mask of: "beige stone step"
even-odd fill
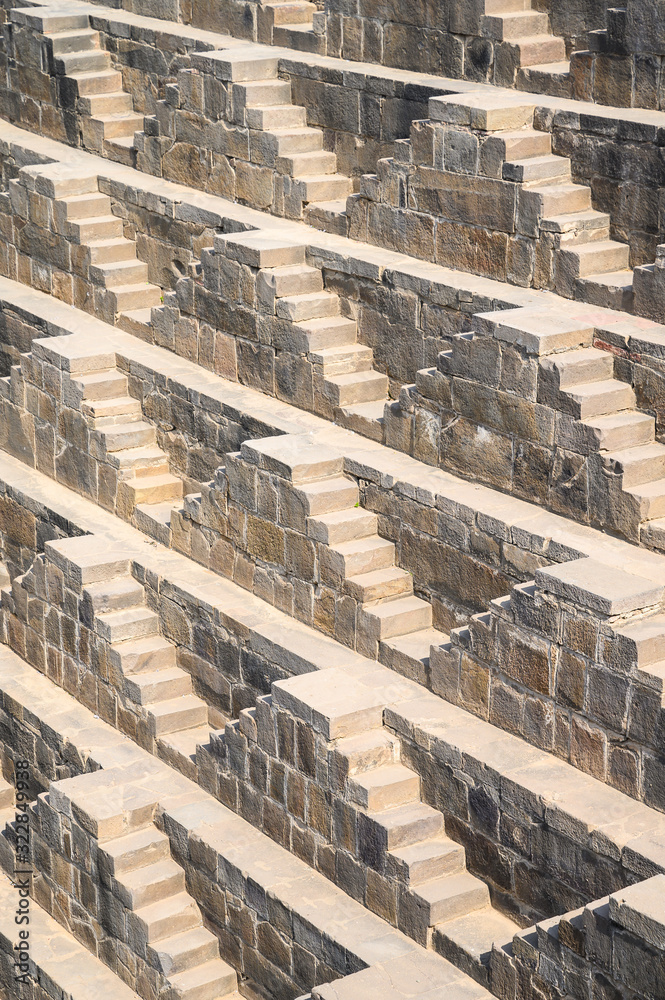
[[[500,159],[513,161],[520,160],[535,156],[545,156],[551,154],[551,133],[540,131],[528,127],[522,129],[508,130],[504,132],[497,133],[491,140],[494,149],[498,149]]]
[[[170,500],[175,501],[183,497],[183,482],[180,478],[169,473],[164,473],[156,475],[142,475],[133,479],[125,480],[118,485],[118,506],[121,506],[121,492],[123,506],[126,500],[127,505],[132,509],[139,504],[161,503]]]
[[[157,741],[158,757],[192,780],[197,780],[197,749],[200,745],[205,747],[209,745],[211,737],[212,725],[207,724],[169,733],[162,734]]]
[[[110,138],[104,138],[103,145],[103,149],[105,154],[109,159],[127,166],[135,167],[135,156],[136,152],[135,139],[136,132],[132,134],[120,135]],[[142,131],[142,127],[136,130],[137,131]]]
[[[83,399],[96,401],[115,398],[126,395],[128,385],[127,376],[116,369],[105,370],[107,371],[95,372],[85,375],[78,375],[75,380],[83,386]]]
[[[277,140],[277,151],[280,158],[297,154],[318,152],[323,150],[323,132],[319,129],[307,127],[295,127],[297,128],[275,129],[271,131]]]
[[[267,4],[273,12],[274,24],[281,26],[291,24],[307,24],[311,25],[313,20],[313,14],[317,9],[315,4],[306,2],[274,2],[276,3]]]
[[[141,531],[168,547],[171,545],[171,524],[174,511],[182,508],[182,501],[167,500],[166,502],[137,504],[132,512],[132,523]]]
[[[564,392],[569,404],[570,411],[578,419],[583,420],[615,413],[622,410],[628,410],[635,406],[635,394],[630,385],[615,379],[609,379],[573,385]]]
[[[159,616],[144,605],[99,613],[95,620],[95,631],[110,643],[119,643],[127,640],[157,635],[159,631]]]
[[[237,986],[237,977],[235,971],[219,957],[194,968],[170,977],[171,986],[179,1000],[232,1000],[236,996],[240,999],[240,995],[234,993]],[[233,993],[233,998],[227,995]]]
[[[443,817],[440,812],[421,802],[413,802],[388,809],[367,814],[366,818],[375,829],[376,839],[374,843],[380,844],[385,851],[410,845],[432,838],[440,837],[443,831]]]
[[[183,869],[169,857],[126,873],[113,886],[114,892],[124,905],[133,910],[137,910],[151,904],[160,902],[185,891],[185,875]]]
[[[488,970],[493,946],[502,949],[512,944],[514,936],[520,929],[517,923],[493,907],[488,907],[438,924],[434,927],[432,948],[458,968],[469,975],[486,987],[489,982]]]
[[[637,503],[641,520],[650,520],[665,516],[665,477],[651,482],[627,488],[623,491],[631,495]]]
[[[395,548],[393,543],[378,536],[336,544],[323,551],[321,555],[321,562],[330,568],[335,575],[341,579],[358,576],[376,570],[385,569],[394,564]]]
[[[357,337],[357,327],[355,321],[342,316],[335,316],[328,318],[313,319],[294,325],[290,334],[291,341],[290,348],[294,353],[310,353],[319,349],[355,344]]]
[[[106,452],[117,452],[155,445],[156,435],[154,424],[139,420],[125,424],[120,424],[105,428],[102,434]]]
[[[141,402],[127,395],[119,397],[88,401],[84,400],[81,406],[81,412],[94,420],[94,426],[97,428],[127,423],[135,419],[140,419],[142,415]]]
[[[378,442],[383,442],[383,437],[385,398],[366,402],[349,404],[339,408],[336,412],[335,417],[337,423],[346,428]]]
[[[0,810],[10,809],[14,805],[15,797],[15,792],[14,787],[0,776]]]
[[[603,457],[603,465],[611,472],[622,476],[622,484],[624,488],[643,484],[655,480],[665,478],[665,446],[656,442],[627,450],[609,453]]]
[[[395,764],[399,761],[400,747],[399,740],[385,729],[381,728],[338,740],[335,747],[335,755],[344,759],[344,770],[346,775],[351,777],[376,768]]]
[[[148,947],[148,959],[151,965],[163,972],[167,978],[183,972],[219,958],[219,945],[216,937],[202,926],[192,928],[169,937],[158,940]]]
[[[386,400],[388,389],[388,377],[382,373],[371,369],[371,370],[327,376],[324,383],[325,394],[335,406],[346,406],[354,404]]]
[[[98,614],[114,610],[120,610],[144,604],[145,596],[144,588],[132,577],[128,576],[113,580],[86,585],[82,594],[90,601],[94,612]]]
[[[303,502],[305,516],[320,516],[352,507],[358,502],[358,488],[355,481],[341,476],[332,479],[305,483],[298,487],[298,493]]]
[[[307,224],[320,231],[345,237],[348,235],[349,219],[347,212],[347,197],[335,199],[336,200],[309,203],[304,210],[303,219]]]
[[[614,370],[614,357],[610,352],[592,348],[582,348],[578,350],[556,354],[543,358],[540,362],[540,367],[553,376],[557,387],[563,390],[568,390],[578,384],[606,381],[612,378]]]
[[[466,871],[423,883],[410,892],[429,927],[487,907],[490,901],[487,885]]]
[[[549,19],[547,14],[528,9],[493,15],[485,15],[482,19],[482,31],[484,35],[499,41],[515,41],[527,37],[546,35],[549,29]]]
[[[121,115],[133,111],[133,103],[131,95],[119,89],[119,91],[91,95],[79,98],[79,105],[83,113],[95,117],[100,117],[104,115]]]
[[[665,615],[658,614],[634,622],[630,622],[616,629],[617,633],[630,639],[635,645],[639,667],[642,668],[665,659]]]
[[[313,152],[299,153],[283,156],[277,156],[276,161],[276,168],[278,172],[295,178],[327,176],[335,174],[337,167],[337,158],[335,153],[323,150]]]
[[[449,641],[448,635],[434,628],[427,628],[392,638],[382,640],[379,652],[379,658],[380,662],[399,673],[421,683],[426,683],[429,676],[429,667],[430,651],[432,646],[441,647],[447,645]]]
[[[269,79],[259,79],[240,82],[235,85],[236,90],[242,92],[247,109],[260,109],[264,107],[286,106],[291,107],[291,84],[289,80]]]
[[[135,259],[129,259],[99,264],[90,264],[89,275],[93,283],[102,285],[107,288],[115,288],[119,286],[147,283],[148,279],[148,266],[145,262]]]
[[[345,374],[370,371],[372,367],[373,357],[373,349],[360,344],[351,344],[343,347],[327,348],[310,353],[310,360],[316,369],[320,370],[324,377],[330,377]]]
[[[293,322],[299,322],[335,316],[339,315],[340,309],[339,296],[325,291],[318,291],[309,293],[280,297],[276,304],[276,315]]]
[[[361,603],[366,604],[413,593],[413,578],[411,574],[395,565],[388,567],[349,577],[345,581],[344,590]]]
[[[375,812],[419,801],[420,791],[420,778],[416,773],[400,764],[394,763],[363,772],[349,779],[347,787],[350,799],[362,808]]]
[[[108,196],[98,192],[90,192],[79,195],[73,195],[65,198],[59,199],[65,207],[67,220],[78,220],[111,216],[111,201]]]
[[[70,28],[72,29],[60,31],[49,36],[51,40],[52,48],[53,52],[58,55],[65,53],[79,52],[88,51],[100,48],[100,37],[98,32],[89,28]]]
[[[465,851],[463,847],[446,837],[440,836],[388,851],[386,862],[386,875],[412,887],[465,871]]]
[[[361,619],[363,630],[379,641],[431,628],[432,622],[432,605],[413,595],[395,598],[382,603],[363,608]]]
[[[248,127],[261,131],[276,131],[289,128],[307,128],[307,116],[305,107],[288,104],[275,104],[269,107],[266,102],[266,106],[255,107],[247,106],[245,110],[245,120]]]
[[[331,173],[323,175],[298,176],[296,186],[303,202],[325,202],[344,198],[351,193],[352,187],[350,178],[340,174]]]
[[[537,35],[529,37],[521,37],[516,40],[520,55],[520,65],[526,67],[537,66],[543,64],[547,65],[565,60],[566,54],[566,46],[563,38],[552,35]]]
[[[67,232],[72,240],[81,244],[85,244],[95,241],[123,237],[123,226],[122,219],[112,215],[105,215],[95,218],[86,218],[80,221],[74,220],[67,223]]]
[[[111,65],[109,52],[96,48],[94,49],[71,52],[64,52],[54,56],[54,64],[57,73],[69,76],[79,73],[101,72],[109,69]]]
[[[106,113],[95,115],[94,120],[100,122],[103,128],[103,135],[105,140],[129,137],[133,137],[135,132],[142,130],[144,125],[144,117],[131,111],[125,111],[118,113]]]
[[[521,160],[504,162],[502,174],[503,179],[522,184],[531,183],[565,183],[569,181],[571,176],[571,161],[566,157],[548,154],[541,156],[534,156]]]
[[[201,921],[200,911],[194,900],[185,892],[181,891],[159,901],[138,908],[132,913],[127,914],[128,926],[134,929],[139,939],[152,943],[200,925]]]
[[[523,203],[527,203],[532,209],[533,214],[543,218],[547,218],[563,214],[587,210],[591,208],[591,191],[587,185],[569,183],[552,185],[541,187],[533,187],[520,191],[519,195],[520,203],[520,210]]]
[[[142,284],[130,284],[120,287],[109,288],[109,294],[113,297],[115,312],[121,312],[160,305],[162,298],[162,290],[158,286],[146,283]]]
[[[555,215],[542,219],[541,224],[541,229],[557,234],[561,237],[560,243],[562,247],[572,243],[577,244],[587,241],[610,239],[610,215],[590,209],[578,212],[572,212]]]
[[[147,446],[127,449],[111,453],[109,457],[109,463],[118,469],[121,479],[130,479],[164,474],[169,472],[168,456],[155,444]]]
[[[113,643],[109,651],[110,659],[115,668],[127,675],[146,670],[166,669],[176,665],[176,646],[158,633],[135,639]]]
[[[150,717],[153,735],[159,737],[179,731],[203,726],[207,723],[208,713],[207,705],[197,696],[191,694],[163,701],[151,706]]]
[[[192,693],[192,683],[190,674],[175,666],[153,671],[144,671],[130,675],[125,680],[124,688],[127,694],[135,704],[149,705],[178,698]]]
[[[633,304],[633,292],[634,274],[632,269],[628,268],[620,270],[588,275],[583,278],[579,279],[578,286],[580,293],[579,297],[585,301],[606,308],[611,308],[620,311],[631,311]]]
[[[635,410],[630,410],[593,418],[584,421],[584,426],[594,433],[597,449],[613,452],[642,445],[653,442],[655,430],[655,421],[653,417]]]
[[[368,537],[377,534],[378,520],[377,515],[362,508],[351,507],[351,508],[321,515],[315,518],[308,518],[307,529],[308,536],[325,544],[335,544]]]
[[[306,265],[287,265],[280,267],[265,269],[260,272],[259,279],[268,284],[277,298],[304,295],[323,291],[323,280],[321,271],[317,268]]]
[[[117,237],[109,239],[90,241],[88,245],[91,263],[97,265],[136,260],[136,247],[134,242],[123,237]]]
[[[101,71],[84,71],[68,74],[77,84],[78,93],[81,97],[118,92],[122,89],[122,73],[112,69],[106,69]]]
[[[100,851],[104,856],[104,868],[108,869],[109,874],[118,878],[128,873],[170,858],[170,850],[168,837],[151,824],[145,828],[107,842],[100,846]]]
[[[627,268],[629,263],[630,251],[629,245],[610,240],[587,243],[573,247],[563,248],[558,252],[564,266],[575,278],[583,278],[590,275],[605,272],[614,272]]]

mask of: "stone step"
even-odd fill
[[[323,376],[333,376],[371,370],[373,361],[373,349],[357,343],[342,347],[324,349],[311,353],[309,359],[314,366],[321,371]]]
[[[420,796],[420,778],[416,773],[400,764],[395,763],[366,771],[349,779],[347,787],[350,800],[364,809],[376,812],[418,801]]]
[[[44,34],[51,36],[59,32],[77,29],[84,29],[89,27],[89,14],[85,12],[79,14],[69,11],[62,11],[54,10],[50,11],[45,8],[41,8],[39,15],[39,30]]]
[[[122,73],[112,69],[106,69],[101,71],[86,71],[68,74],[76,83],[78,94],[82,97],[119,92],[122,88]]]
[[[129,112],[125,112],[110,114],[105,113],[94,116],[94,120],[100,122],[103,128],[103,136],[105,140],[129,137],[133,137],[135,132],[143,130],[144,122],[144,117],[131,111]]]
[[[253,81],[245,81],[234,84],[234,89],[243,95],[246,109],[260,109],[264,107],[294,107],[291,103],[291,81],[275,79],[258,79]],[[247,122],[250,127],[254,126]]]
[[[384,569],[394,564],[395,550],[395,544],[378,536],[341,543],[330,547],[322,553],[321,560],[329,565],[336,576],[342,579],[358,576],[376,570]]]
[[[597,450],[613,452],[635,447],[653,442],[655,433],[655,421],[653,417],[635,410],[629,410],[583,421],[584,426],[593,432]]]
[[[388,567],[349,577],[345,581],[344,590],[362,604],[367,604],[413,593],[413,578],[411,574],[395,565]]]
[[[379,641],[431,628],[432,622],[432,605],[413,595],[388,600],[383,603],[364,607],[362,613],[362,626],[371,636]]]
[[[233,994],[237,987],[237,977],[235,971],[219,957],[194,968],[170,977],[170,984],[177,1000],[221,1000],[225,998],[233,1000],[228,994]]]
[[[377,768],[394,764],[398,762],[400,751],[400,741],[385,729],[381,728],[338,740],[335,747],[335,753],[344,759],[347,777],[352,777]]]
[[[468,974],[483,986],[487,986],[489,979],[488,972],[493,946],[503,949],[512,944],[513,938],[520,928],[512,919],[491,906],[447,921],[434,926],[432,946],[435,951],[452,963],[455,967]]]
[[[277,139],[277,151],[279,157],[285,157],[296,154],[319,152],[323,149],[323,132],[319,129],[308,127],[297,127],[289,129],[277,129],[271,130]]]
[[[388,392],[388,377],[380,372],[372,369],[366,371],[354,372],[331,376],[327,376],[324,381],[324,393],[330,399],[334,406],[346,406],[356,403],[362,403],[385,400]]]
[[[69,196],[58,200],[65,205],[67,220],[97,218],[111,215],[111,201],[108,196],[98,192],[91,192],[83,194]]]
[[[158,902],[142,906],[127,914],[128,927],[134,929],[138,939],[152,943],[200,925],[201,921],[201,913],[196,903],[185,891],[174,894]]]
[[[636,648],[638,664],[641,669],[665,659],[665,615],[659,614],[630,623],[628,623],[615,630],[618,634],[626,637],[634,643]]]
[[[627,450],[609,453],[603,456],[603,465],[609,471],[622,477],[622,484],[624,488],[643,484],[655,480],[665,478],[665,446],[656,442]]]
[[[551,154],[551,133],[540,131],[527,127],[520,129],[508,130],[498,133],[492,137],[493,148],[499,147],[501,161],[516,161],[536,156],[546,156]]]
[[[277,3],[267,4],[273,12],[273,24],[282,26],[290,24],[307,24],[311,25],[313,21],[313,14],[317,9],[315,4],[306,2],[281,2]]]
[[[520,192],[520,200],[526,200],[530,204],[535,203],[537,215],[541,218],[548,218],[560,215],[587,210],[591,208],[591,191],[587,185],[570,183],[568,184],[559,184],[542,187],[531,187]]]
[[[465,871],[465,851],[462,846],[445,837],[440,836],[389,851],[386,860],[386,876],[399,880],[402,884],[413,887],[428,882]]]
[[[486,884],[466,871],[430,881],[410,890],[410,894],[423,914],[424,920],[430,928],[444,921],[453,919],[487,907],[490,902],[489,892]]]
[[[123,237],[118,237],[109,239],[89,241],[88,246],[91,262],[97,265],[136,260],[136,246],[134,242]]]
[[[107,641],[116,644],[127,640],[157,635],[159,631],[159,616],[154,612],[142,604],[141,606],[100,613],[95,620],[95,631]]]
[[[116,452],[156,445],[156,433],[154,425],[145,421],[135,421],[125,424],[120,424],[107,428],[102,432],[105,452]]]
[[[122,480],[158,475],[169,473],[168,456],[154,443],[145,447],[131,448],[112,453],[109,457],[109,463],[118,469],[119,475]]]
[[[566,47],[564,39],[558,36],[538,34],[530,37],[521,37],[516,40],[520,55],[520,66],[527,67],[555,63],[565,59],[566,55]]]
[[[276,303],[276,316],[295,322],[299,322],[335,316],[339,315],[340,309],[339,296],[325,291],[318,291],[297,295],[280,297]]]
[[[90,265],[89,270],[90,279],[96,284],[100,284],[107,288],[114,288],[118,286],[132,285],[147,282],[148,278],[148,266],[145,262],[135,259]]]
[[[355,481],[341,476],[332,479],[303,484],[297,489],[302,498],[306,509],[305,514],[311,516],[321,516],[353,507],[358,501],[358,488]]]
[[[183,508],[180,501],[167,500],[167,501],[155,503],[137,504],[134,508],[132,515],[132,522],[139,530],[168,547],[171,545],[171,523],[174,511]]]
[[[503,14],[511,12],[528,10],[531,9],[531,0],[485,0],[484,7],[484,11],[486,15],[495,14]]]
[[[323,280],[321,270],[307,265],[287,265],[280,267],[265,269],[260,272],[261,278],[269,284],[277,298],[304,295],[323,291]]]
[[[136,131],[133,134],[121,135],[111,138],[105,137],[103,143],[104,152],[109,159],[127,166],[135,167],[135,156],[136,152],[135,139]],[[141,132],[142,128],[135,130]]]
[[[206,725],[162,735],[157,741],[157,749],[159,758],[178,770],[186,777],[193,781],[197,781],[197,747],[202,746],[209,746],[211,737],[211,724]]]
[[[176,646],[158,633],[152,635],[115,643],[110,647],[109,656],[112,665],[126,675],[152,670],[167,669],[176,665]]]
[[[0,776],[0,810],[10,809],[15,804],[15,792],[14,787]]]
[[[140,339],[151,341],[152,337],[151,330],[152,318],[152,306],[144,309],[126,310],[119,316],[117,326]]]
[[[129,284],[125,286],[109,289],[109,293],[113,298],[116,312],[121,312],[160,305],[162,298],[162,290],[157,285],[146,284]]]
[[[168,500],[177,500],[183,497],[183,482],[180,478],[169,473],[163,473],[158,475],[143,475],[133,479],[125,480],[118,487],[118,506],[121,501],[120,495],[122,491],[123,497],[132,508],[140,504],[162,503]]]
[[[85,244],[95,241],[123,237],[123,226],[122,219],[112,215],[105,215],[95,218],[89,218],[79,221],[71,220],[67,225],[67,233],[73,241],[81,244]]]
[[[583,244],[578,246],[562,248],[559,253],[565,267],[574,277],[581,278],[594,274],[605,272],[613,272],[627,268],[629,263],[630,251],[629,245],[610,240]]]
[[[521,160],[504,162],[502,174],[504,180],[522,184],[534,182],[541,184],[548,181],[562,183],[569,181],[571,174],[571,161],[566,157],[549,154],[542,156],[534,156]]]
[[[482,17],[482,34],[497,41],[516,41],[523,38],[546,35],[549,30],[549,19],[547,14],[528,9],[494,15],[486,15]]]
[[[99,400],[83,400],[81,404],[81,411],[84,416],[89,417],[94,421],[93,425],[96,429],[128,423],[142,418],[142,410],[141,403],[136,399],[127,395]]]
[[[143,586],[132,577],[128,576],[112,580],[87,585],[84,589],[83,594],[90,601],[94,614],[100,614],[108,611],[121,610],[131,607],[144,606],[145,592]]]
[[[428,839],[440,837],[443,831],[443,817],[440,812],[421,802],[413,802],[388,809],[367,814],[366,818],[374,828],[372,841],[372,845],[379,845],[383,851],[392,851],[397,848],[412,845]]]
[[[76,381],[83,386],[83,399],[96,401],[115,398],[126,395],[128,386],[127,375],[115,369],[108,370],[77,376]]]
[[[321,515],[315,518],[309,517],[307,523],[307,532],[309,537],[325,544],[337,544],[376,535],[378,526],[378,519],[376,514],[367,511],[360,507],[349,508]]]
[[[294,185],[298,190],[299,195],[303,203],[331,201],[344,198],[350,194],[352,190],[351,179],[347,176],[335,173],[323,174],[325,175],[298,176]]]
[[[580,293],[579,297],[584,301],[601,306],[603,308],[610,308],[620,311],[631,311],[633,304],[633,292],[634,274],[631,268],[598,274],[591,274],[579,279],[578,286]]]
[[[121,90],[106,93],[94,94],[79,98],[79,106],[82,112],[93,117],[99,117],[107,115],[122,115],[133,112],[133,101],[131,95]]]
[[[204,726],[208,719],[208,709],[206,703],[196,696],[191,694],[160,702],[151,707],[150,715],[153,735],[158,737],[179,731]]]
[[[276,168],[279,173],[298,178],[313,176],[318,178],[322,175],[334,175],[337,168],[337,158],[334,152],[321,150],[313,152],[300,153],[284,156],[278,156],[276,160]],[[309,198],[306,200],[315,200]]]
[[[159,969],[168,978],[178,973],[193,969],[201,965],[219,958],[219,946],[217,938],[201,925],[179,933],[168,938],[161,939],[148,947],[148,960],[153,967]]]
[[[427,628],[407,634],[383,640],[379,650],[379,658],[380,662],[399,673],[421,683],[426,683],[429,675],[429,669],[430,651],[432,646],[441,647],[447,645],[449,641],[448,635],[434,628]]]
[[[182,868],[169,857],[126,873],[113,885],[114,893],[128,909],[137,910],[151,904],[160,902],[185,891],[185,874]]]
[[[610,238],[610,215],[592,209],[588,209],[580,212],[565,213],[545,218],[541,221],[541,229],[558,234],[561,238],[559,242],[562,247],[572,243],[578,245],[586,241],[600,240],[604,241]]]
[[[616,379],[608,379],[574,385],[565,391],[564,395],[569,403],[568,408],[576,418],[583,420],[591,418],[615,413],[618,411],[630,409],[635,406],[635,395],[631,386]]]
[[[108,868],[109,873],[117,878],[128,873],[170,858],[169,838],[152,825],[145,828],[104,843],[100,848],[105,857],[104,865]]]
[[[310,320],[294,325],[290,335],[292,339],[289,346],[293,353],[309,353],[320,349],[351,345],[356,343],[357,335],[357,327],[355,321],[342,316],[335,316],[328,318],[323,318]]]
[[[557,388],[564,390],[569,390],[576,385],[611,380],[614,372],[614,357],[610,352],[592,348],[582,348],[575,351],[566,352],[552,355],[541,360],[540,367],[553,376]]]
[[[124,688],[128,696],[136,705],[149,705],[178,698],[192,693],[192,682],[190,674],[177,667],[170,667],[154,671],[143,671],[126,678]]]
[[[58,32],[50,35],[53,53],[58,55],[66,53],[89,51],[100,47],[100,37],[98,32],[88,28],[73,28],[71,29]]]
[[[623,491],[632,496],[637,503],[640,519],[644,521],[659,518],[665,516],[665,477],[651,482],[627,488]]]
[[[303,216],[304,221],[309,225],[320,231],[345,237],[348,235],[349,219],[347,212],[347,198],[343,197],[332,201],[312,202],[306,206]]]
[[[78,73],[84,73],[101,72],[110,69],[111,63],[109,53],[98,48],[85,51],[65,52],[54,56],[54,63],[57,74],[69,76]]]
[[[300,106],[276,103],[272,106],[268,105],[257,107],[246,106],[245,111],[245,120],[248,127],[261,131],[277,131],[285,129],[306,128],[307,124],[306,108]]]
[[[383,442],[384,411],[386,400],[380,399],[367,402],[350,404],[340,408],[335,414],[336,422],[343,427],[358,433],[372,440]]]

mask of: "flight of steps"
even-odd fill
[[[81,116],[83,144],[85,148],[127,165],[135,165],[135,152],[134,133],[144,128],[144,117],[134,112],[132,97],[123,90],[121,73],[112,68],[110,54],[101,48],[99,33],[90,28],[88,14],[57,13],[52,17],[40,13],[42,31],[51,44],[54,74],[63,79],[59,87],[64,106],[72,103]]]
[[[384,405],[388,390],[388,377],[373,369],[373,349],[358,343],[357,321],[342,314],[339,296],[324,289],[321,270],[304,264],[262,269],[259,274],[275,294],[275,316],[292,324],[284,346],[289,352],[306,357],[312,366],[315,409],[351,429],[362,429],[381,440]]]
[[[292,103],[291,81],[278,79],[277,60],[263,56],[244,60],[234,75],[234,99],[244,110],[244,124],[251,130],[262,133],[268,138],[263,144],[263,162],[293,180],[285,197],[285,214],[298,218],[302,217],[316,228],[345,235],[347,231],[346,200],[352,189],[351,178],[337,172],[337,158],[335,153],[323,149],[323,134],[322,129],[307,127],[307,108]]]
[[[116,368],[102,368],[74,376],[73,380],[80,386],[82,394],[80,408],[90,427],[96,431],[97,456],[114,469],[117,477],[116,511],[153,537],[165,544],[169,543],[169,521],[172,508],[181,502],[183,494],[183,480],[170,473],[168,455],[158,446],[155,424],[143,419],[141,402],[129,395],[127,375]]]
[[[168,996],[182,1000],[230,1000],[238,997],[236,972],[220,957],[218,939],[204,925],[200,909],[194,898],[187,893],[184,870],[172,859],[168,837],[149,822],[115,839],[99,841],[98,862],[102,880],[126,910],[126,930],[130,940],[145,942],[145,959],[149,966],[161,973],[167,982]]]
[[[109,643],[109,662],[117,683],[130,701],[143,708],[146,712],[151,736],[155,739],[158,755],[190,778],[196,779],[196,747],[209,742],[211,727],[208,720],[208,705],[194,694],[191,675],[176,665],[176,646],[161,635],[159,616],[146,605],[144,588],[131,576],[122,576],[86,586],[83,595],[92,608],[95,632]]]
[[[162,289],[148,282],[148,265],[137,259],[135,242],[124,237],[122,219],[112,214],[111,199],[98,191],[98,179],[92,176],[88,182],[77,181],[75,194],[56,197],[53,204],[57,223],[70,241],[83,247],[86,254],[87,276],[93,284],[105,289],[110,301],[110,309],[119,325],[126,327],[134,318],[149,322],[151,308],[161,304]]]
[[[325,40],[323,33],[315,30],[315,23],[318,13],[316,4],[301,0],[270,0],[270,2],[261,4],[260,21],[262,16],[268,20],[272,31],[272,43],[288,48],[311,52],[324,52]]]
[[[570,65],[566,55],[566,47],[563,39],[551,33],[548,13],[533,9],[532,0],[485,0],[485,15],[482,19],[481,28],[483,35],[492,39],[497,45],[502,43],[514,50],[516,63],[519,68],[517,80],[520,88],[537,92],[539,87],[548,93],[569,96],[571,91]]]

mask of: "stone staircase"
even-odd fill
[[[495,46],[503,49],[503,62],[508,57],[517,70],[516,82],[519,87],[534,92],[540,91],[561,96],[571,96],[570,62],[566,57],[566,47],[563,39],[551,33],[548,13],[535,9],[532,0],[485,0],[485,13],[481,23],[481,30],[484,36],[493,40]]]
[[[40,11],[38,17],[40,29],[50,44],[52,55],[52,71],[59,79],[59,88],[64,108],[73,107],[81,116],[81,143],[86,149],[133,167],[136,156],[134,133],[144,128],[144,117],[134,112],[132,97],[123,90],[121,73],[113,69],[110,54],[101,48],[99,33],[90,28],[88,14],[45,12]]]

